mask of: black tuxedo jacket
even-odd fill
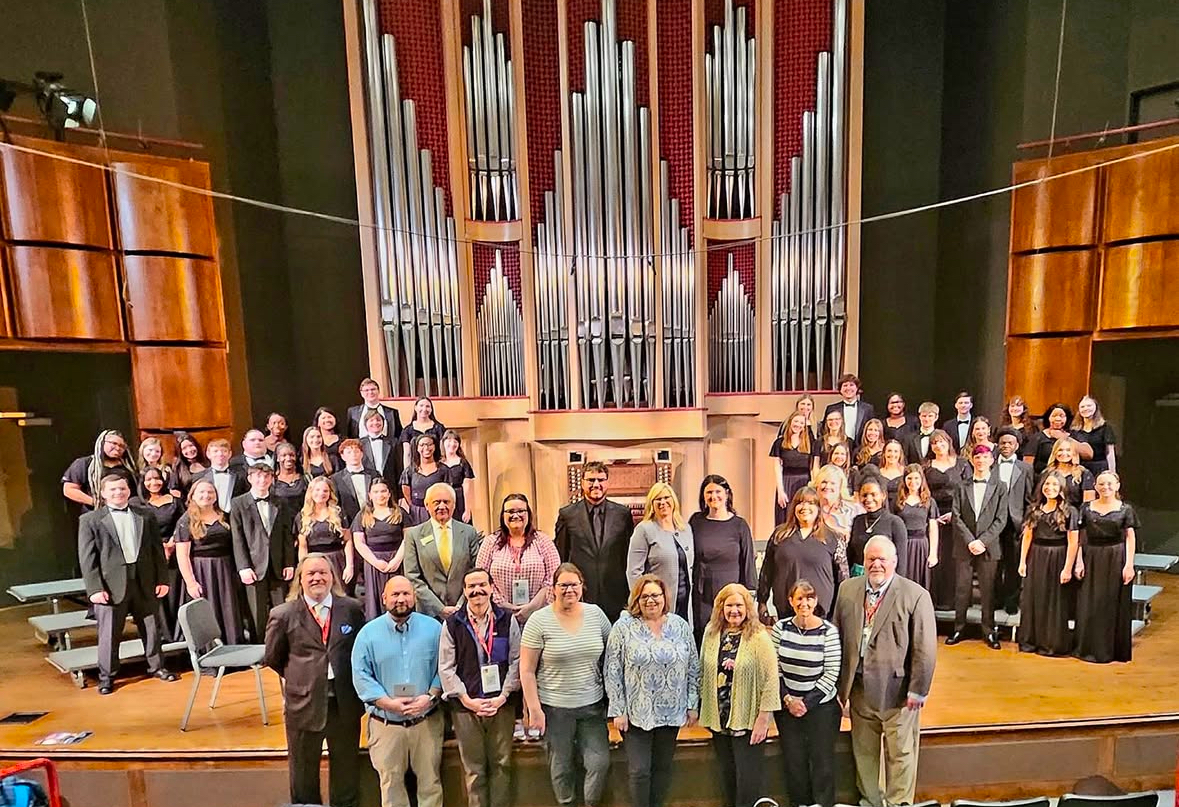
[[[250,467],[250,463],[244,454],[237,454],[231,457],[229,464],[230,469],[235,471],[244,477],[248,477],[248,471]],[[269,464],[272,469],[276,469],[276,463],[274,455],[268,451],[263,457]]]
[[[1008,500],[1006,487],[1001,481],[996,471],[992,469],[983,498],[981,512],[976,515],[973,503],[973,475],[961,484],[953,487],[952,513],[953,557],[966,560],[972,557],[967,545],[974,540],[981,540],[986,546],[985,559],[998,560],[1002,555],[1000,536],[1008,518]]]
[[[235,563],[238,570],[252,569],[260,581],[269,575],[274,579],[280,579],[282,569],[296,566],[293,530],[294,515],[285,502],[273,493],[269,497],[272,513],[271,530],[267,532],[252,493],[248,491],[242,495],[234,498],[229,516]]]
[[[377,467],[372,448],[373,438],[366,436],[360,439],[364,455],[363,464],[365,469],[383,478],[394,491],[399,491],[399,483],[401,472],[401,463],[403,450],[393,437],[388,436],[375,438],[383,445],[383,462],[381,467]],[[395,495],[394,500],[400,497]]]
[[[231,495],[231,501],[244,493],[248,492],[250,488],[246,473],[246,469],[241,465],[234,465],[231,458],[231,462],[228,467],[229,471],[233,478],[233,483]],[[197,481],[202,480],[206,480],[213,483],[213,476],[214,472],[212,468],[207,468],[192,480],[193,485]]]
[[[853,443],[854,447],[858,447],[862,441],[864,427],[868,421],[876,417],[874,407],[861,398],[857,404],[857,418]],[[842,415],[844,403],[840,400],[827,406],[824,412],[824,420],[831,411],[839,411]],[[822,433],[824,427],[820,425],[820,430]]]
[[[362,508],[362,504],[358,499],[351,478],[351,473],[345,468],[331,475],[330,480],[336,492],[343,519],[344,528],[350,528],[353,520]],[[366,477],[365,490],[377,474],[366,468],[362,471]]]
[[[399,411],[384,404],[379,405],[386,422],[386,437],[395,442],[399,439],[402,429]],[[364,424],[360,422],[367,405],[363,404],[350,407],[347,413],[347,432],[349,437],[358,438],[365,434]]]
[[[933,458],[932,449],[928,448],[923,454],[921,451],[921,436],[920,427],[917,430],[905,436],[901,441],[905,457],[906,463],[915,463],[920,464]]]
[[[357,600],[348,597],[333,595],[327,644],[323,642],[321,630],[302,595],[271,610],[266,630],[264,663],[284,678],[284,716],[289,728],[305,731],[321,731],[326,727],[329,685],[334,692],[341,719],[359,721],[364,710],[352,683],[351,653],[357,635],[365,623],[363,608]],[[335,677],[329,681],[327,674],[329,660]]]
[[[1016,459],[1013,464],[1007,499],[1009,514],[1009,525],[1015,529],[1016,533],[1020,533],[1029,507],[1035,495],[1035,475],[1032,466],[1022,460]],[[991,471],[995,476],[999,476],[999,466],[1002,460],[997,458]]]
[[[964,444],[959,440],[957,415],[955,412],[955,417],[943,422],[941,428],[948,434],[956,452],[961,453]],[[967,424],[967,439],[969,439],[969,424]],[[974,415],[972,414],[970,420],[973,421]]]
[[[109,508],[104,506],[80,516],[78,537],[78,555],[82,576],[88,596],[104,591],[110,594],[110,604],[116,605],[126,600],[129,581],[125,559]],[[129,507],[138,537],[139,550],[135,566],[135,580],[141,591],[151,599],[155,599],[155,586],[168,583],[167,566],[158,524],[150,512],[138,507]]]
[[[634,529],[634,521],[629,507],[606,500],[602,540],[599,542],[592,528],[586,503],[581,501],[570,504],[560,510],[555,524],[555,541],[561,560],[575,563],[585,577],[584,601],[598,604],[613,622],[626,607],[630,595],[625,572],[630,539]]]

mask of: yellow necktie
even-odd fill
[[[445,571],[449,572],[452,558],[450,533],[448,525],[441,525],[438,546],[439,557]]]

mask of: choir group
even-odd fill
[[[500,503],[498,524],[484,536],[470,525],[473,472],[458,434],[439,423],[429,398],[418,399],[409,424],[380,402],[380,386],[365,378],[342,431],[333,413],[321,407],[296,446],[280,413],[245,434],[236,455],[228,442],[178,433],[170,464],[157,437],[143,440],[134,458],[120,433],[106,430],[63,476],[63,494],[88,510],[79,529],[79,561],[109,647],[117,645],[127,613],[165,638],[179,637],[178,608],[187,600],[208,600],[227,643],[267,642],[267,662],[285,677],[293,802],[319,803],[318,753],[326,736],[330,747],[332,805],[355,804],[355,762],[361,706],[369,715],[369,757],[380,775],[384,806],[407,804],[403,774],[412,767],[421,805],[441,805],[441,702],[448,702],[472,805],[505,805],[512,740],[544,736],[557,803],[599,803],[609,767],[607,720],[623,734],[633,804],[661,805],[667,793],[677,730],[697,722],[711,732],[728,805],[748,805],[762,795],[762,746],[772,718],[782,739],[789,794],[793,804],[834,803],[832,761],[841,712],[850,692],[859,789],[871,803],[912,801],[919,710],[932,677],[933,607],[955,612],[948,646],[964,640],[977,582],[983,641],[998,650],[994,611],[1020,612],[1019,650],[1101,662],[1129,660],[1136,515],[1119,496],[1113,433],[1093,398],[1049,407],[1038,422],[1016,396],[995,423],[974,413],[967,391],[955,397],[954,416],[938,425],[939,407],[927,401],[911,416],[901,395],[890,394],[882,417],[861,396],[859,379],[848,374],[815,429],[814,401],[805,394],[773,440],[777,519],[760,562],[749,524],[734,510],[732,486],[718,474],[701,480],[696,513],[686,518],[675,490],[664,482],[651,487],[637,525],[628,507],[608,499],[609,466],[588,461],[581,471],[582,498],[560,510],[551,536],[540,531],[527,495],[512,493]],[[870,688],[873,616],[892,595],[916,613],[898,704],[882,705],[869,741],[857,743],[856,696]],[[111,592],[109,564],[96,548],[103,518],[128,572],[159,608]],[[880,764],[880,735],[894,719],[908,757],[885,744],[886,793],[865,771]],[[309,653],[334,682],[294,684]],[[100,693],[111,693],[118,660],[100,653]],[[315,685],[330,708],[308,707]],[[158,678],[175,679],[151,656],[148,664]],[[322,649],[296,643],[322,631]],[[158,552],[158,576],[141,557]],[[121,615],[101,614],[124,598]],[[362,604],[342,610],[359,588]],[[852,589],[858,608],[841,607]]]

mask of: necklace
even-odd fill
[[[880,511],[875,520],[869,524],[866,516],[865,521],[866,528],[869,534],[873,534],[876,526],[883,516],[883,511]]]

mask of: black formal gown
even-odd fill
[[[1076,440],[1090,445],[1093,451],[1093,459],[1081,461],[1082,466],[1092,474],[1094,478],[1102,472],[1108,470],[1107,448],[1116,444],[1116,437],[1113,429],[1108,423],[1104,423],[1091,431],[1080,429],[1071,430],[1072,437]]]
[[[331,461],[333,469],[338,470],[343,468],[345,464],[340,455],[340,446],[343,441],[342,437],[329,445],[325,440],[324,449]]]
[[[938,518],[940,513],[936,502],[931,497],[928,506],[904,504],[899,511],[899,516],[904,524],[907,534],[907,577],[928,590],[931,584],[931,576],[928,561],[930,547],[929,520]],[[943,525],[938,525],[940,537]]]
[[[430,486],[439,482],[449,483],[451,469],[443,465],[439,464],[434,472],[429,474],[423,474],[411,467],[405,469],[402,473],[399,485],[410,487],[411,493],[409,504],[410,508],[407,517],[407,526],[412,526],[429,521],[430,515],[425,505],[425,495]]]
[[[448,477],[446,481],[455,489],[455,507],[453,517],[461,521],[466,506],[462,483],[467,479],[475,479],[475,474],[471,465],[466,459],[462,459],[458,464],[451,466],[439,463],[440,467],[446,468]],[[468,518],[467,523],[471,523]]]
[[[904,577],[909,577],[908,564],[908,535],[903,521],[886,505],[872,513],[864,512],[853,518],[847,549],[847,560],[853,577],[864,573],[864,549],[871,536],[882,535],[889,537],[896,547],[898,560],[896,572]]]
[[[956,464],[946,471],[941,471],[928,462],[925,468],[928,487],[940,514],[944,515],[952,511],[953,488],[963,483],[973,475],[972,467],[962,458],[958,458]],[[948,610],[953,608],[956,584],[956,566],[952,554],[953,543],[949,540],[939,540],[938,555],[938,564],[932,569],[930,592],[936,607],[940,610]],[[942,529],[949,528],[950,524],[939,525]]]
[[[693,622],[697,635],[701,636],[711,616],[713,603],[721,588],[730,583],[739,583],[751,590],[757,589],[756,553],[750,527],[744,519],[735,515],[727,520],[715,520],[707,518],[707,513],[697,511],[689,520],[694,546],[693,571],[689,578],[693,587],[692,598],[695,609]]]
[[[287,507],[289,512],[295,513],[301,510],[305,502],[308,480],[304,475],[300,475],[291,482],[284,482],[275,477],[272,488],[272,493]]]
[[[447,428],[441,423],[435,420],[434,425],[424,430],[419,430],[415,425],[412,419],[403,429],[401,433],[398,437],[398,442],[402,444],[410,444],[412,453],[412,441],[421,434],[430,434],[435,438],[436,456],[440,456],[442,448],[441,444],[442,438]]]
[[[1033,456],[1033,470],[1037,479],[1047,467],[1052,457],[1052,449],[1057,439],[1051,437],[1042,430],[1032,435],[1021,450],[1021,457]]]
[[[217,521],[207,525],[205,535],[200,539],[193,539],[187,514],[181,516],[178,522],[175,535],[176,543],[190,543],[190,559],[194,577],[203,590],[203,596],[212,606],[223,640],[227,644],[240,644],[245,641],[240,594],[241,582],[234,564],[231,532],[227,524]],[[193,599],[185,587],[183,602]]]
[[[896,440],[903,443],[904,438],[913,433],[919,430],[919,421],[915,416],[909,415],[905,415],[903,424],[897,428],[889,425],[886,418],[882,418],[884,429],[883,434],[885,442],[892,440]]]
[[[389,561],[395,556],[403,541],[403,522],[394,523],[390,519],[376,520],[368,527],[363,526],[364,512],[356,516],[352,525],[352,531],[354,535],[359,532],[364,534],[365,542],[376,558],[381,561]],[[401,569],[388,573],[377,570],[367,562],[363,562],[364,595],[363,600],[366,618],[370,620],[385,612],[383,601],[383,593],[386,583],[394,576],[402,573]]]
[[[1019,649],[1024,652],[1034,652],[1044,655],[1067,655],[1073,650],[1073,637],[1068,625],[1070,609],[1070,586],[1061,584],[1059,579],[1067,558],[1067,532],[1077,530],[1079,517],[1075,509],[1068,507],[1063,530],[1057,526],[1056,513],[1033,512],[1033,535],[1026,562],[1027,566],[1020,603],[1020,623],[1017,634]]]
[[[899,491],[904,478],[903,473],[896,477],[890,478],[884,475],[883,472],[878,472],[878,477],[884,481],[886,488],[887,506],[893,512],[897,512],[896,502]]]
[[[1099,663],[1131,660],[1133,607],[1132,596],[1133,583],[1123,584],[1122,572],[1126,561],[1126,529],[1139,530],[1139,520],[1132,506],[1124,501],[1119,509],[1103,515],[1092,509],[1092,503],[1086,503],[1081,511],[1080,525],[1086,535],[1086,543],[1082,548],[1085,572],[1078,591],[1076,608],[1075,655],[1082,660]]]
[[[782,466],[783,484],[788,504],[792,499],[795,493],[807,484],[810,478],[813,456],[810,452],[804,453],[794,448],[783,447],[780,436],[771,446],[769,455],[776,458]],[[785,522],[787,517],[787,508],[778,505],[775,491],[775,524],[781,524]]]
[[[331,474],[343,466],[339,461],[338,457],[331,459],[333,470],[329,472],[324,464],[315,464],[309,461],[305,470],[308,480],[312,480],[319,477],[326,477],[330,478]]]
[[[306,541],[306,549],[309,554],[315,552],[324,554],[336,569],[337,575],[343,585],[343,574],[346,562],[344,550],[343,533],[327,520],[316,520],[312,519]],[[295,519],[295,535],[297,540],[302,531],[303,517],[301,513]]]
[[[168,594],[160,600],[162,625],[162,636],[164,641],[173,641],[182,640],[178,619],[178,609],[183,600],[184,584],[179,568],[176,554],[173,550],[167,561],[167,584],[169,588]],[[152,505],[148,500],[137,498],[131,502],[146,509],[153,516],[160,528],[161,540],[165,543],[173,539],[179,519],[186,512],[183,503],[175,497],[169,497],[169,501],[159,506]]]
[[[1074,475],[1070,472],[1060,474],[1064,479],[1064,499],[1079,512],[1084,502],[1085,491],[1095,491],[1095,478],[1086,468],[1082,467],[1078,475]],[[1035,490],[1038,494],[1048,469],[1037,477]]]

